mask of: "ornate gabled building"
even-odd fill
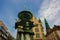
[[[36,40],[44,40],[45,36],[44,38],[44,30],[43,32],[44,29],[42,25],[42,23],[40,19],[38,20],[33,16],[32,20],[34,23],[35,26],[37,23],[37,26],[33,27],[32,32],[33,30],[34,34],[33,39]]]
[[[55,26],[50,30],[48,34],[46,34],[46,40],[60,40],[60,26],[53,25]]]
[[[55,30],[56,38],[56,39],[60,40],[60,26],[56,25],[54,25],[53,30],[54,32]]]
[[[9,32],[7,27],[6,27],[2,21],[0,21],[0,40],[13,40],[14,39]]]

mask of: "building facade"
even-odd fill
[[[48,34],[46,34],[46,40],[60,40],[60,26],[53,25],[55,26],[50,30]]]
[[[42,25],[42,23],[40,19],[38,20],[33,16],[34,17],[30,20],[34,22],[34,26],[35,24],[36,26],[32,28],[32,30],[34,33],[33,40],[44,40],[45,39],[44,34],[44,30],[43,32],[44,29]]]
[[[44,27],[43,29],[42,23],[40,19],[38,20],[33,16],[31,20],[29,21],[32,21],[35,26],[32,28],[32,30],[34,33],[33,40],[45,40],[44,31]],[[17,33],[16,40],[20,39],[19,38],[18,31]],[[18,19],[18,21],[19,21],[19,20]],[[19,28],[19,30],[20,30],[20,29]]]
[[[6,27],[2,21],[0,21],[0,40],[13,40],[13,38],[9,32],[7,27]]]

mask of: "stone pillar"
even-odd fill
[[[21,40],[24,40],[24,35],[25,34],[21,33]]]
[[[26,39],[27,40],[31,40],[31,39],[29,34],[27,34],[25,35]]]

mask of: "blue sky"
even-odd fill
[[[39,17],[42,21],[44,26],[44,17],[46,18],[51,28],[52,28],[54,24],[59,25],[60,25],[60,17],[59,19],[60,15],[60,0],[0,0],[0,20],[2,20],[9,30],[10,32],[13,36],[14,38],[16,35],[16,30],[14,29],[14,25],[16,21],[15,19],[17,19],[17,16],[19,12],[25,9],[25,6],[28,11],[29,9],[38,20]],[[44,27],[44,28],[45,28],[46,27]]]

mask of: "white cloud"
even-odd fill
[[[49,22],[51,22],[52,24],[55,24],[55,21],[57,22],[55,19],[57,19],[58,20],[59,17],[60,17],[60,15],[59,15],[60,13],[58,12],[60,10],[60,0],[44,0],[42,4],[40,7],[39,11],[38,11],[38,13],[39,14],[38,17],[42,17],[43,19],[44,17],[47,18]],[[52,23],[52,20],[54,23]],[[58,16],[59,15],[59,16]],[[55,20],[55,21],[54,20]],[[59,23],[60,23],[60,22]]]
[[[60,17],[59,19],[60,15],[60,0],[44,0],[41,6],[40,7],[39,11],[38,12],[38,19],[40,17],[43,23],[44,28],[45,28],[44,23],[44,16],[46,18],[51,28],[55,25],[60,25]],[[44,33],[46,34],[46,30],[45,32],[46,29],[44,29]]]
[[[56,25],[60,25],[60,19],[59,19],[55,21],[54,24]]]

